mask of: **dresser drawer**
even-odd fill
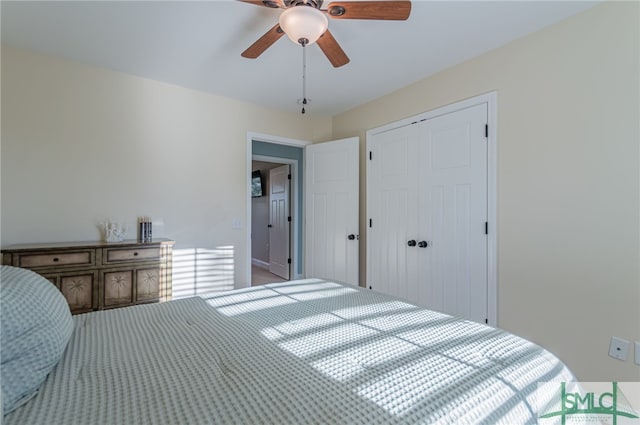
[[[104,251],[103,261],[105,264],[112,263],[118,263],[132,261],[159,260],[161,255],[161,250],[159,246],[158,247],[138,248],[124,248],[120,249],[114,248],[106,248]]]
[[[72,252],[36,253],[30,253],[17,256],[17,262],[16,266],[26,268],[54,267],[73,266],[91,266],[95,264],[94,251],[90,250],[85,251]]]

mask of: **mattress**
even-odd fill
[[[3,419],[5,425],[26,424],[441,424],[517,424],[536,423],[536,390],[539,381],[570,381],[574,378],[562,362],[539,346],[501,330],[421,308],[404,301],[361,288],[318,279],[307,279],[240,290],[204,298],[198,297],[74,316],[75,328],[62,359],[42,385],[36,397]]]

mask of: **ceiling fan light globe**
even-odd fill
[[[308,45],[316,42],[320,36],[326,32],[328,25],[328,20],[324,13],[314,7],[303,5],[288,8],[280,15],[279,24],[282,29],[294,43],[299,44],[301,40],[306,39]]]

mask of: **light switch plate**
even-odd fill
[[[626,361],[628,356],[629,346],[629,341],[614,336],[611,339],[609,350],[609,356],[617,359],[622,361]]]

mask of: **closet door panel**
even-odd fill
[[[416,263],[417,259],[416,247],[408,247],[407,242],[417,237],[416,233],[418,220],[417,189],[417,142],[414,125],[396,129],[382,134],[370,143],[371,158],[368,165],[367,181],[371,226],[368,230],[368,281],[371,288],[386,293],[408,299],[415,296],[417,273]]]
[[[431,241],[425,260],[420,262],[420,282],[428,287],[424,292],[427,297],[421,297],[420,303],[429,308],[483,322],[486,317],[487,301],[487,238],[485,232],[485,223],[487,219],[487,145],[483,130],[486,123],[486,105],[483,104],[431,119],[419,124],[422,152],[421,156],[427,165],[421,169],[420,182],[420,234]]]

